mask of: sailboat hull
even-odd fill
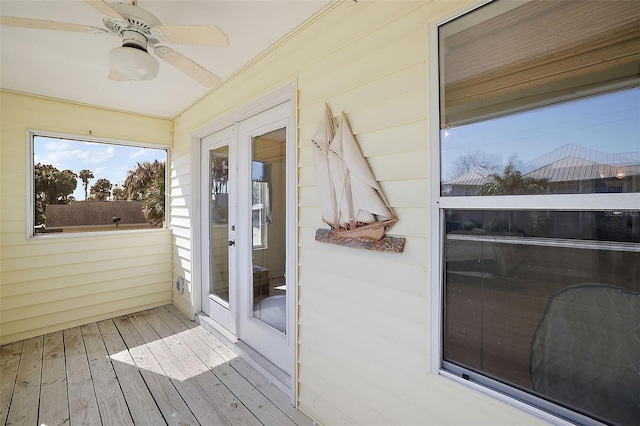
[[[375,240],[379,240],[383,238],[386,233],[398,219],[394,218],[388,220],[375,222],[354,228],[355,229],[332,228],[330,232],[341,238],[363,238]]]
[[[344,238],[339,236],[330,229],[322,228],[316,229],[315,240],[319,242],[335,244],[353,248],[384,252],[402,253],[406,242],[405,238],[396,237],[388,235],[384,235],[380,240],[376,240],[367,237],[351,238]]]

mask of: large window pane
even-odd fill
[[[611,242],[617,240],[640,242],[640,211],[626,211],[612,217],[608,212],[508,211],[481,211],[447,210],[446,214],[445,255],[445,331],[444,360],[480,373],[577,411],[618,424],[634,424],[640,416],[640,377],[638,373],[640,358],[640,247],[636,244]],[[557,234],[559,238],[548,238],[549,234]]]
[[[32,138],[33,158],[33,178],[32,182],[34,235],[70,233],[116,231],[164,227],[165,218],[165,167],[167,156],[166,149],[46,136],[34,134]]]

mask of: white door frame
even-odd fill
[[[287,337],[292,339],[290,347],[293,361],[291,368],[290,399],[294,406],[297,404],[297,338],[298,332],[297,319],[297,257],[297,225],[298,221],[297,212],[297,109],[296,100],[297,86],[295,81],[223,117],[192,132],[191,137],[191,210],[191,238],[190,242],[191,256],[191,317],[194,318],[202,309],[202,248],[203,232],[205,228],[201,214],[202,202],[200,196],[202,188],[201,179],[201,139],[211,134],[259,114],[273,107],[290,101],[290,124],[287,128],[287,141],[286,154],[288,159],[287,172],[287,211],[286,215],[287,229],[286,244],[290,249],[287,294],[287,322],[290,326]],[[227,336],[235,344],[234,336]]]

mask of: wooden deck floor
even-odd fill
[[[162,307],[4,345],[0,351],[0,425],[163,425],[314,425],[308,417],[292,407],[287,396],[195,322],[190,321],[172,305]]]

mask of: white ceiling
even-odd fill
[[[167,118],[173,118],[212,89],[206,88],[161,60],[157,78],[151,81],[121,82],[109,80],[109,50],[122,44],[117,36],[0,26],[0,85],[4,89]],[[224,79],[228,77],[330,2],[329,0],[199,0],[138,0],[138,6],[154,14],[164,25],[217,25],[229,38],[230,46],[226,48],[175,44],[165,44]],[[0,15],[7,16],[66,22],[104,28],[101,14],[81,0],[47,0],[43,1],[23,0],[16,1],[0,0]]]

